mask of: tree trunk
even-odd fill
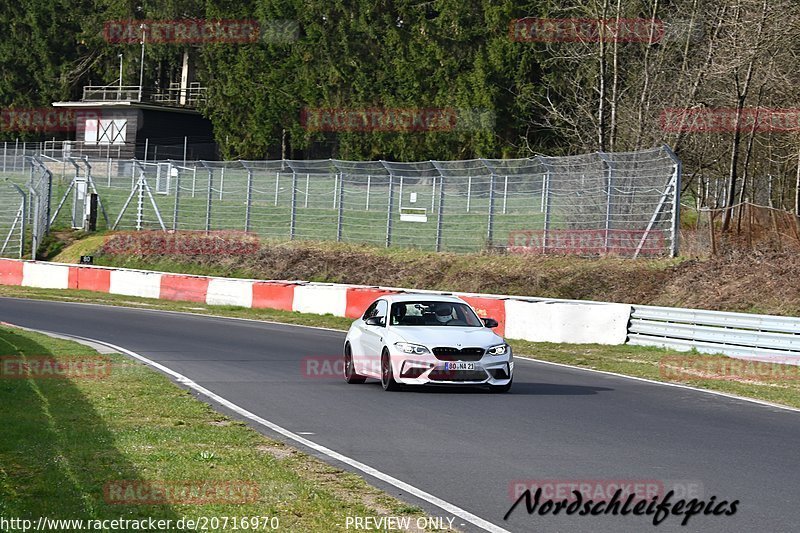
[[[645,102],[649,109],[650,71],[649,57],[655,35],[655,30],[659,5],[659,0],[655,0],[651,14],[648,38],[648,42],[645,49],[642,68],[644,75],[643,85],[638,104],[637,119],[637,130],[633,148],[636,150],[640,149],[644,126],[644,114]]]
[[[743,84],[739,87],[738,69],[735,73],[737,97],[737,105],[734,137],[731,148],[731,160],[729,172],[727,198],[726,207],[731,207],[735,201],[735,190],[738,174],[739,145],[741,141],[741,134],[740,130],[741,118],[749,91],[750,85],[755,67],[756,55],[762,46],[762,34],[767,11],[768,0],[764,0],[762,7],[762,12],[754,42],[751,47],[752,52]],[[731,209],[727,209],[723,217],[722,232],[729,230],[731,219]],[[737,24],[739,21],[739,14],[737,13]]]
[[[796,225],[797,223],[798,230],[800,230],[800,149],[798,149],[798,160],[796,177],[795,198],[795,206],[794,206]]]
[[[607,142],[605,117],[606,115],[605,103],[606,105],[606,72],[607,68],[606,57],[606,49],[605,42],[607,29],[604,23],[607,16],[608,8],[608,0],[604,0],[600,19],[600,40],[598,50],[599,58],[599,86],[598,90],[599,94],[597,115],[598,113],[598,124],[597,128],[598,140],[598,151],[606,151]]]
[[[612,53],[612,81],[610,107],[609,142],[609,150],[613,152],[615,149],[617,125],[617,115],[619,80],[618,55],[620,32],[621,6],[621,0],[617,0],[616,9],[616,26],[617,34],[613,40]]]

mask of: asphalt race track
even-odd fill
[[[508,394],[495,395],[479,390],[428,389],[386,393],[375,380],[362,385],[347,385],[340,377],[309,377],[306,357],[339,356],[344,333],[312,328],[146,310],[1,298],[0,320],[26,327],[101,340],[131,350],[180,373],[235,404],[308,439],[386,473],[510,531],[797,531],[800,496],[800,413],[689,390],[517,359],[514,389]],[[695,515],[684,528],[680,516],[669,516],[656,528],[649,516],[577,516],[528,514],[521,503],[506,522],[502,518],[512,503],[512,484],[535,480],[622,480],[658,483],[690,492],[687,496],[740,502],[734,516]],[[368,476],[368,481],[437,515],[450,516],[433,506]],[[454,523],[464,531],[481,531],[458,517]],[[267,435],[276,436],[270,430],[256,426]]]

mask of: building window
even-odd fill
[[[85,143],[95,145],[124,145],[126,141],[127,119],[86,119],[85,124]]]

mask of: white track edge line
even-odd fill
[[[335,460],[339,461],[402,490],[474,525],[486,531],[493,533],[511,533],[509,531],[429,493],[333,450],[309,440],[255,414],[203,387],[187,377],[165,366],[137,353],[107,342],[81,336],[58,333],[66,336],[102,344],[136,359],[173,377],[178,382],[192,389],[243,416],[269,429]],[[57,333],[41,330],[34,330],[44,333]]]
[[[800,412],[800,408],[793,407],[757,399],[740,396],[730,393],[709,389],[705,389],[683,384],[661,381],[640,377],[627,375],[613,372],[571,365],[563,363],[548,361],[526,356],[520,356],[514,362],[525,361],[533,363],[539,363],[582,371],[598,373],[616,377],[644,382],[652,384],[684,389],[690,390],[694,391],[757,404],[763,406],[781,409],[793,412]]]

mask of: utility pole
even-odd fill
[[[143,87],[144,58],[145,56],[146,32],[146,25],[142,24],[140,27],[142,30],[141,55],[140,64],[140,71],[139,86],[138,101],[141,102],[142,101]]]

